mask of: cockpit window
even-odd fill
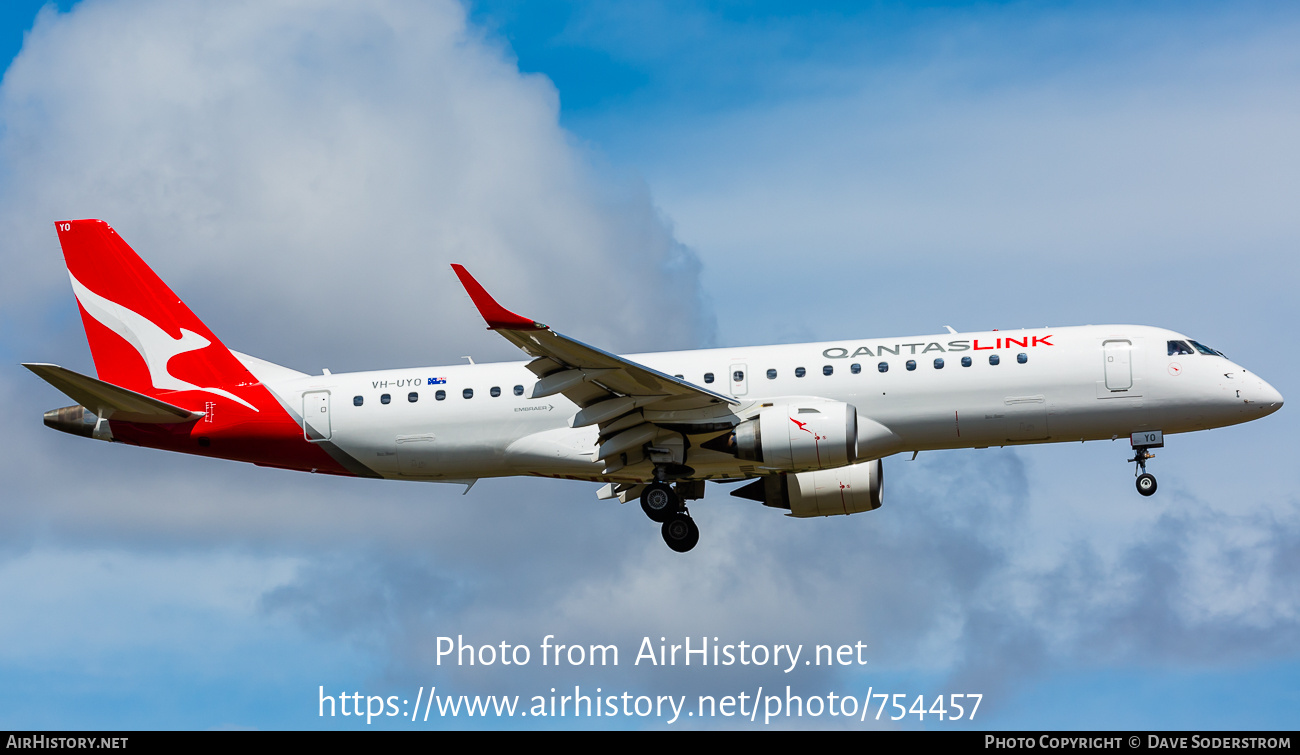
[[[1191,348],[1186,342],[1178,340],[1171,340],[1167,342],[1167,352],[1168,356],[1183,355],[1190,355],[1194,353]]]
[[[1189,342],[1201,353],[1207,355],[1216,355],[1221,357],[1225,356],[1220,352],[1210,348],[1196,341],[1193,340]]]

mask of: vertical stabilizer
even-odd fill
[[[237,413],[260,411],[270,397],[247,369],[108,224],[98,220],[75,220],[55,223],[99,379],[195,411],[211,410],[214,401]]]

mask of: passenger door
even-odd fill
[[[1105,379],[1106,388],[1112,392],[1129,390],[1133,386],[1132,367],[1132,343],[1127,340],[1107,340],[1103,344]]]

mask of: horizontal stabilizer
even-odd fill
[[[50,364],[23,364],[30,370],[85,408],[103,418],[137,423],[156,424],[184,423],[196,420],[204,416],[204,412],[194,412],[136,392]]]

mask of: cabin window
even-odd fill
[[[386,393],[381,395],[380,399],[382,404],[386,405],[391,402],[391,395]]]
[[[905,365],[906,369],[909,371],[915,371],[917,364],[915,360],[908,360]]]
[[[1191,355],[1194,353],[1192,349],[1186,342],[1177,340],[1171,340],[1167,342],[1167,356],[1184,355]]]
[[[859,363],[853,363],[850,368],[851,374],[860,374],[862,369],[861,364]]]
[[[673,376],[677,379],[682,380],[684,379],[684,375],[680,374],[677,374]]]
[[[745,378],[745,372],[738,370],[733,372],[733,382],[738,383],[744,382]]]
[[[419,398],[418,392],[410,392],[408,395],[408,402],[412,403],[416,403]]]
[[[829,376],[833,375],[834,369],[832,365],[825,365],[823,368],[823,376]]]
[[[999,355],[995,354],[989,356],[989,365],[997,365],[1000,363],[1000,359]]]
[[[435,399],[438,401],[442,401],[446,399],[446,390],[438,390],[435,394]]]
[[[363,405],[364,399],[362,395],[358,395],[354,397],[353,402],[354,406],[358,406],[359,407]]]
[[[472,399],[474,393],[472,388],[465,388],[462,393],[464,399]]]
[[[707,384],[712,384],[715,379],[714,373],[705,373],[704,378],[704,382]]]
[[[965,356],[961,358],[961,363],[962,367],[970,367],[972,364],[972,360],[970,356]]]
[[[943,369],[944,365],[944,359],[940,358],[936,358],[933,363],[934,369]]]
[[[768,369],[766,372],[766,377],[770,380],[777,379],[777,369]]]
[[[888,362],[880,362],[878,365],[878,371],[881,373],[886,373],[889,368]]]
[[[795,370],[795,376],[798,378],[802,378],[806,375],[806,371],[804,367],[797,367]]]
[[[1017,355],[1017,362],[1021,364],[1025,364],[1028,360],[1027,353],[1022,352]]]
[[[513,392],[515,396],[522,396],[524,393],[524,387],[521,385],[517,385],[513,387]]]
[[[490,393],[491,397],[498,397],[501,395],[501,391],[500,387],[495,386],[490,389]]]

